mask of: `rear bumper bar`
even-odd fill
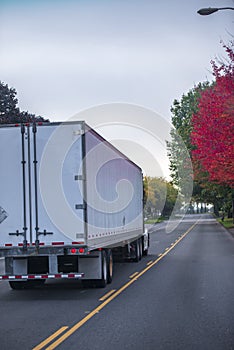
[[[62,273],[58,274],[33,274],[13,275],[0,275],[0,282],[1,280],[10,281],[36,280],[45,279],[80,279],[84,277],[84,273]]]

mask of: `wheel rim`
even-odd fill
[[[109,277],[112,278],[113,274],[113,258],[111,253],[110,252],[109,261]]]
[[[105,254],[103,257],[103,280],[106,281],[107,281],[107,260]]]

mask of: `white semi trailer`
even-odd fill
[[[113,269],[113,256],[119,255],[130,260],[138,261],[148,252],[149,240],[148,233],[144,230],[143,209],[143,181],[141,169],[82,121],[61,123],[41,123],[8,125],[0,126],[0,255],[5,260],[5,272],[0,276],[0,280],[7,280],[13,289],[27,288],[42,284],[49,279],[81,279],[86,286],[91,283],[99,287],[104,287],[112,281]]]

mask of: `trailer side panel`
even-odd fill
[[[88,244],[92,247],[113,247],[123,245],[135,239],[143,234],[143,185],[141,169],[97,134],[91,129],[86,130],[86,161],[87,207],[88,229]]]

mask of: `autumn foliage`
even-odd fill
[[[220,184],[225,184],[234,188],[234,53],[231,47],[223,45],[228,55],[228,63],[223,63],[219,66],[214,62],[212,62],[213,69],[213,73],[215,77],[215,82],[201,93],[198,106],[198,112],[192,116],[192,126],[191,141],[195,149],[192,153],[194,164],[197,164],[197,169],[201,170],[208,174],[208,179],[213,182]]]

